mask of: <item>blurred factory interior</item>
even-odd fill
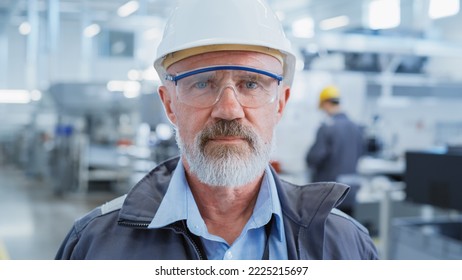
[[[165,21],[175,2],[171,0],[0,0],[0,259],[51,259],[74,220],[94,207],[124,193],[157,163],[178,154],[172,128],[165,116],[156,92],[159,81],[152,65]],[[462,15],[461,0],[269,0],[281,20],[298,56],[297,71],[290,101],[284,117],[278,128],[277,147],[274,158],[281,176],[296,183],[309,182],[310,173],[303,159],[323,118],[317,106],[319,91],[327,84],[334,84],[342,91],[343,107],[350,117],[365,128],[369,152],[360,159],[358,167],[361,183],[355,217],[369,229],[383,259],[462,259],[462,172],[462,47]]]

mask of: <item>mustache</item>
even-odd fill
[[[199,138],[200,142],[200,146],[203,148],[208,141],[215,138],[224,136],[228,136],[241,137],[249,143],[252,148],[254,148],[257,137],[253,130],[243,125],[237,120],[220,120],[215,123],[205,128],[201,133]]]

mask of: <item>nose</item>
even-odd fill
[[[228,120],[238,119],[239,118],[243,118],[245,114],[242,106],[239,102],[236,91],[232,85],[228,85],[223,87],[220,93],[219,93],[217,102],[214,104],[212,112],[212,117],[217,118]]]

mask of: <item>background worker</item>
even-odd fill
[[[338,208],[352,215],[357,193],[360,186],[359,178],[357,174],[357,165],[359,158],[364,154],[364,138],[362,128],[352,121],[349,118],[342,110],[340,105],[341,99],[339,89],[333,85],[329,85],[322,89],[319,96],[319,108],[327,114],[328,118],[322,123],[317,132],[314,143],[310,148],[306,156],[306,162],[311,173],[311,182],[331,182],[335,181],[347,184],[351,187],[350,192],[342,203]]]
[[[269,165],[274,143],[274,131],[286,107],[295,70],[295,58],[279,21],[266,2],[261,0],[185,0],[179,2],[166,26],[154,65],[163,82],[158,91],[168,118],[175,127],[177,140],[181,156],[161,163],[124,196],[98,208],[76,222],[57,254],[58,259],[377,259],[377,251],[366,229],[354,220],[334,208],[344,196],[348,186],[337,184],[316,184],[304,188],[282,181]]]

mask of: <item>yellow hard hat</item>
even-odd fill
[[[339,100],[340,98],[340,94],[338,88],[332,85],[329,85],[322,89],[319,96],[319,105],[321,105],[321,103],[327,100]]]

